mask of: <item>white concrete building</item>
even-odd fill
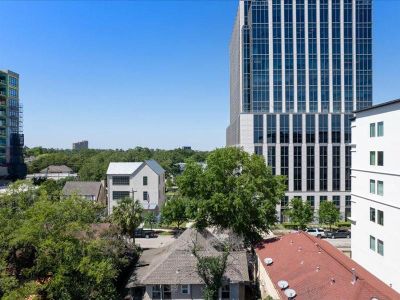
[[[392,286],[396,291],[400,292],[400,257],[399,253],[400,243],[400,159],[399,155],[400,145],[400,99],[380,104],[356,112],[356,117],[352,123],[353,148],[352,153],[352,236],[352,258],[387,284]]]
[[[145,210],[153,210],[158,212],[165,201],[165,171],[155,160],[149,160],[142,162],[110,162],[107,172],[107,179],[108,213],[111,214],[113,208],[117,203],[118,200],[126,197],[130,197],[139,200]]]

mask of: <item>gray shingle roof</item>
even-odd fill
[[[72,169],[65,165],[50,165],[46,168],[41,170],[41,173],[72,173],[73,171]]]
[[[92,195],[97,197],[99,193],[101,186],[101,182],[94,182],[74,181],[68,181],[70,182],[66,182],[63,188],[62,193],[67,196],[69,195],[76,194],[82,196],[87,196]]]
[[[130,282],[127,287],[136,285],[161,284],[203,284],[202,279],[198,276],[196,267],[197,261],[192,252],[193,246],[196,244],[201,255],[214,256],[222,254],[214,248],[210,241],[194,229],[187,229],[177,240],[170,245],[159,249],[148,250],[152,252],[157,252],[150,255],[144,253],[138,264],[139,264],[135,274],[131,278]],[[230,254],[228,258],[228,266],[225,275],[232,282],[244,282],[249,281],[248,267],[247,262],[247,256],[245,251],[237,251]]]
[[[160,175],[164,173],[165,171],[157,161],[153,160],[147,160],[145,161],[148,166],[156,173],[158,174],[156,175]]]

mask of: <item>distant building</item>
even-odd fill
[[[363,110],[356,111],[352,126],[353,147],[352,152],[352,213],[351,217],[352,223],[352,258],[387,284],[391,284],[394,289],[400,292],[400,258],[399,254],[400,242],[400,235],[398,229],[400,225],[400,203],[399,199],[400,185],[400,160],[399,156],[400,144],[400,99],[393,101],[379,104]]]
[[[16,179],[25,177],[27,170],[23,157],[23,153],[24,139],[22,121],[22,106],[19,99],[19,74],[8,70],[4,71],[0,71],[0,177],[3,178]]]
[[[191,146],[183,146],[182,149],[185,150],[192,150]]]
[[[30,179],[35,179],[33,178],[40,179],[38,178],[58,180],[70,177],[74,177],[74,178],[78,176],[76,172],[75,174],[72,169],[67,166],[63,165],[51,165],[41,170],[40,173],[28,174],[26,177]]]
[[[303,232],[298,232],[267,240],[256,249],[257,259],[257,275],[260,285],[261,299],[267,299],[269,295],[271,299],[321,300],[340,299],[352,300],[367,299],[374,299],[385,300],[400,299],[400,294],[366,270],[328,242],[314,237]]]
[[[195,241],[200,251],[208,256],[219,256],[221,247],[213,236],[206,230],[200,233],[194,229],[190,228],[185,231],[170,245],[161,248],[145,250],[142,254],[135,270],[126,287],[129,291],[129,295],[123,299],[179,299],[183,300],[196,299],[200,300],[204,298],[203,294],[204,284],[197,272],[197,260],[192,253]],[[246,291],[245,285],[250,283],[248,267],[248,261],[246,251],[232,251],[229,256],[226,270],[223,279],[223,285],[219,292],[219,299],[230,300],[242,300],[246,299]]]
[[[88,143],[88,141],[86,140],[82,141],[74,143],[73,144],[73,150],[85,150],[89,148]]]
[[[105,187],[102,182],[76,181],[69,181],[65,183],[62,192],[63,196],[67,196],[76,195],[82,197],[89,200],[101,203],[106,204],[106,194]]]
[[[111,214],[114,206],[117,205],[117,201],[123,198],[130,197],[139,200],[145,210],[159,211],[165,201],[165,170],[154,160],[149,160],[142,162],[110,162],[107,172],[107,183],[108,213]]]

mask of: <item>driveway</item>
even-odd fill
[[[137,238],[135,239],[135,243],[140,245],[141,248],[158,248],[166,246],[172,243],[175,239],[176,238],[172,235],[160,235],[156,238],[147,238],[149,239],[143,238]]]

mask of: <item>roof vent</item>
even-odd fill
[[[316,271],[317,272],[321,271],[320,270],[320,266],[317,266]]]
[[[302,247],[300,245],[298,248],[298,252],[302,251]]]
[[[290,242],[290,244],[293,244],[294,243],[292,239]]]
[[[370,300],[379,300],[379,298],[375,297],[371,297]]]
[[[281,281],[277,281],[279,282],[277,283],[280,288],[282,289],[286,289],[289,285],[287,281],[285,280],[279,280]]]
[[[264,259],[264,263],[267,265],[271,265],[273,263],[273,259],[268,257]]]
[[[331,285],[333,285],[335,282],[335,278],[332,277],[330,280]]]
[[[296,295],[296,291],[293,289],[287,289],[284,291],[285,295],[289,298],[287,299],[293,299]]]
[[[352,279],[351,283],[354,285],[356,282],[357,278],[355,270],[355,268],[350,269],[352,270]]]

